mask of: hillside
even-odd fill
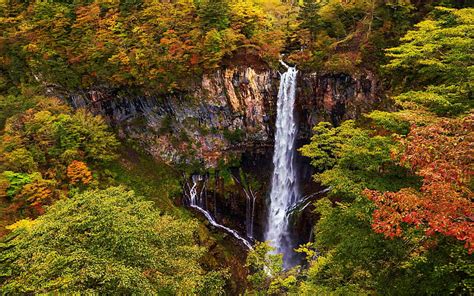
[[[474,5],[473,1],[301,0],[198,0],[0,1],[0,292],[5,295],[44,294],[231,295],[471,295],[474,291],[472,253],[474,249],[473,162],[474,125],[473,100]]]

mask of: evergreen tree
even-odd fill
[[[229,27],[230,22],[229,15],[229,5],[227,0],[207,0],[200,3],[198,10],[198,12],[203,30],[208,31],[212,29],[223,30]]]
[[[311,35],[311,39],[314,41],[316,38],[318,31],[322,29],[324,25],[324,23],[320,15],[319,16],[319,11],[322,5],[320,1],[316,0],[303,0],[303,4],[301,8],[299,13],[298,20],[301,21],[300,28],[309,30]]]

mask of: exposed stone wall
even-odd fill
[[[311,129],[317,122],[324,121],[328,121],[336,125],[347,119],[354,119],[358,117],[362,114],[368,112],[383,101],[383,92],[381,86],[378,81],[372,73],[366,73],[355,76],[351,76],[346,74],[321,74],[312,73],[299,75],[297,95],[297,111],[300,117],[300,137],[307,138],[311,133]]]
[[[152,155],[171,163],[188,162],[199,160],[207,166],[215,166],[219,161],[228,158],[234,153],[239,153],[247,149],[272,145],[279,80],[279,72],[271,70],[254,70],[252,67],[241,67],[221,69],[212,74],[204,75],[200,81],[190,85],[187,91],[164,95],[144,94],[138,95],[129,91],[100,88],[73,94],[60,94],[57,90],[49,89],[51,95],[58,95],[68,99],[75,108],[85,107],[96,114],[103,114],[109,122],[118,129],[119,135],[136,140]],[[337,124],[343,120],[358,117],[361,113],[369,111],[374,105],[381,101],[378,82],[372,74],[362,74],[355,77],[343,74],[320,74],[299,72],[296,109],[299,117],[300,138],[309,138],[313,126],[320,121],[330,121]]]

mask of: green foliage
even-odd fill
[[[18,116],[11,118],[6,125],[1,147],[3,155],[6,161],[6,168],[18,171],[32,172],[39,167],[45,170],[51,168],[59,171],[73,160],[84,160],[100,164],[114,159],[115,155],[114,151],[118,145],[114,135],[109,132],[103,119],[81,110],[74,112],[58,100],[45,99],[34,108]]]
[[[289,57],[300,66],[300,68],[352,73],[357,71],[360,67],[374,71],[378,71],[379,65],[383,63],[386,58],[381,53],[383,49],[394,45],[405,32],[416,17],[413,4],[408,1],[388,1],[366,0],[347,1],[331,0],[324,1],[304,0],[301,4],[298,19],[299,23],[295,33],[294,48]],[[422,3],[417,5],[423,7]]]
[[[32,154],[28,150],[24,148],[17,148],[8,153],[5,154],[5,160],[8,168],[14,171],[30,173],[37,170],[37,164],[34,159]]]
[[[315,175],[315,179],[326,186],[331,187],[331,191],[334,195],[351,199],[356,198],[364,188],[378,188],[382,190],[397,190],[403,185],[414,181],[403,168],[396,166],[394,161],[391,157],[391,151],[396,148],[396,144],[390,137],[373,135],[367,130],[357,127],[354,121],[345,121],[338,127],[332,128],[330,123],[324,122],[318,124],[314,129],[316,133],[312,138],[311,143],[302,147],[300,151],[303,155],[311,158],[311,163],[320,173]],[[399,177],[403,175],[403,181]]]
[[[215,0],[213,1],[209,0],[205,0],[200,2],[198,8],[198,15],[200,16],[200,20],[203,27],[204,31],[207,31],[213,29],[219,30],[223,30],[229,27],[230,23],[229,16],[229,3],[225,0]]]
[[[311,164],[320,171],[332,168],[336,163],[336,155],[345,139],[350,138],[353,133],[345,134],[346,129],[342,127],[351,127],[354,125],[353,121],[346,121],[341,128],[335,129],[332,126],[329,122],[321,122],[313,128],[314,133],[315,133],[311,139],[311,144],[306,145],[301,148],[300,151],[304,156],[311,157]]]
[[[172,167],[164,163],[159,162],[148,155],[143,153],[138,153],[126,146],[122,146],[120,157],[121,161],[115,161],[107,164],[104,170],[104,175],[109,176],[101,182],[107,184],[124,185],[131,189],[141,196],[145,196],[149,200],[154,201],[156,206],[162,211],[177,216],[184,216],[187,212],[173,204],[174,199],[181,196],[181,186],[179,182],[180,177],[177,171]],[[128,160],[133,158],[133,161]]]
[[[409,131],[409,123],[405,121],[400,119],[401,118],[394,113],[376,110],[365,116],[370,119],[371,119],[373,123],[377,126],[398,134],[406,135]]]
[[[7,119],[30,108],[34,107],[35,103],[39,98],[37,97],[32,97],[9,95],[4,96],[0,94],[0,129],[3,129],[5,125]]]
[[[430,18],[418,23],[415,30],[410,31],[401,39],[402,43],[400,46],[388,49],[387,54],[391,59],[386,68],[395,72],[394,77],[401,81],[406,81],[403,90],[410,89],[395,98],[400,105],[405,108],[425,108],[440,115],[453,115],[469,111],[474,106],[472,102],[472,81],[474,76],[472,52],[474,45],[474,22],[473,17],[474,9],[468,8],[458,10],[438,7]],[[400,75],[411,78],[409,79],[398,79]]]
[[[263,11],[262,7],[258,6],[252,1],[236,1],[233,3],[231,3],[231,19],[232,27],[239,30],[246,38],[251,38],[260,32],[264,31],[266,26],[270,25],[267,14]]]
[[[246,264],[250,274],[246,277],[250,285],[250,291],[256,293],[259,295],[284,295],[295,290],[297,283],[297,267],[289,270],[283,270],[283,258],[281,254],[274,254],[274,248],[270,246],[267,242],[258,242],[248,254]]]
[[[24,185],[28,184],[32,181],[30,176],[26,174],[22,173],[17,173],[10,171],[4,171],[2,175],[7,180],[8,184],[6,188],[6,196],[11,199],[18,193],[20,192]]]
[[[68,199],[59,201],[49,208],[46,214],[35,220],[23,220],[12,226],[13,232],[3,244],[1,256],[2,272],[2,293],[69,293],[130,294],[174,294],[178,293],[193,294],[207,293],[214,294],[222,291],[222,282],[217,274],[211,274],[208,279],[197,262],[205,250],[195,245],[193,237],[196,230],[196,224],[160,215],[151,202],[147,202],[121,187],[114,187],[109,189],[85,192]],[[213,284],[205,287],[200,284],[204,282]]]
[[[262,242],[264,243],[257,243],[252,250],[248,253],[246,265],[249,269],[250,273],[248,280],[253,289],[257,291],[265,291],[268,287],[271,278],[278,276],[282,271],[283,258],[281,254],[274,254],[270,253],[274,250],[269,244]]]
[[[319,14],[319,10],[320,10],[322,6],[321,2],[314,0],[303,0],[303,4],[300,10],[298,18],[301,22],[300,24],[300,28],[305,29],[309,31],[311,35],[311,41],[315,41],[316,36],[319,31],[323,29],[325,24],[322,18]]]

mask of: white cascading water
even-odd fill
[[[241,236],[235,231],[223,225],[219,224],[205,208],[204,202],[202,198],[202,194],[198,192],[198,183],[203,180],[202,176],[198,175],[193,175],[192,180],[193,184],[189,189],[189,197],[190,207],[194,208],[203,214],[206,218],[213,226],[224,230],[233,235],[237,239],[243,243],[248,249],[253,249],[251,243]]]
[[[265,238],[276,249],[275,252],[284,254],[284,264],[288,267],[293,247],[288,230],[288,220],[287,211],[297,202],[299,197],[297,179],[297,174],[294,160],[296,152],[295,149],[295,143],[297,132],[297,127],[294,115],[294,109],[297,71],[295,67],[289,67],[285,63],[281,62],[287,69],[286,73],[281,74],[277,105],[277,112],[275,142],[273,160],[274,168],[272,182],[267,228]]]
[[[246,225],[247,237],[251,239],[255,238],[254,237],[254,225],[255,209],[255,205],[256,197],[251,191],[251,194],[247,197],[246,216]]]

